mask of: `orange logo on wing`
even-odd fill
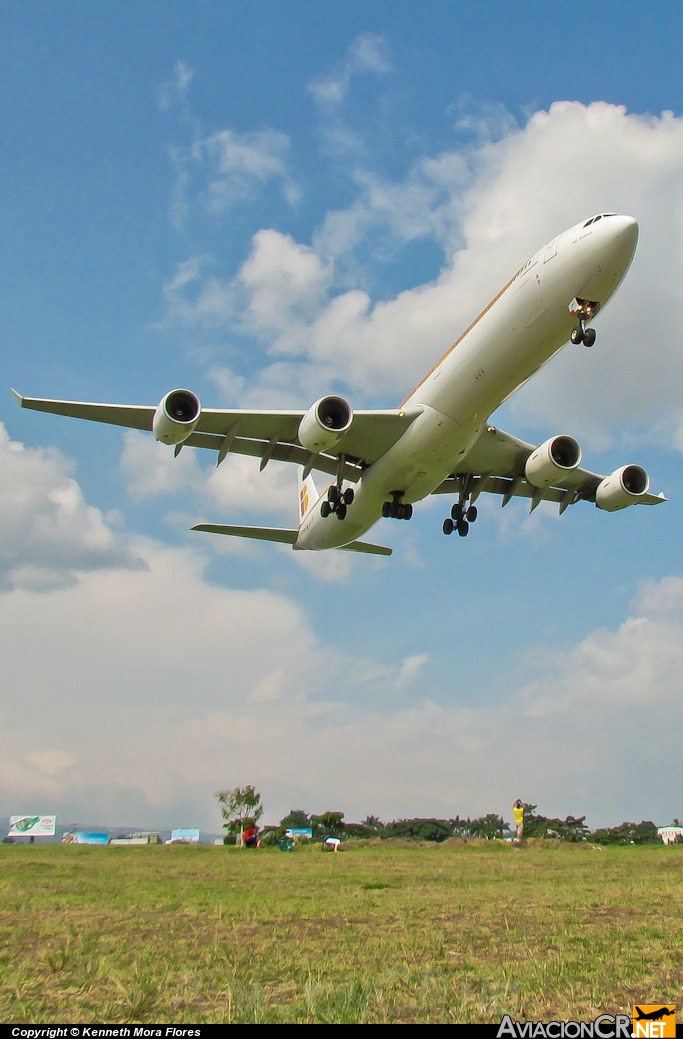
[[[308,492],[306,486],[304,486],[301,491],[300,494],[301,516],[304,517],[308,509],[309,503]]]

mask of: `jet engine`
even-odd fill
[[[152,428],[157,440],[168,445],[175,445],[182,444],[193,432],[199,420],[201,412],[201,405],[199,400],[192,392],[185,389],[177,389],[170,392],[163,397],[154,414]]]
[[[571,471],[579,466],[582,456],[581,449],[577,441],[566,435],[558,435],[548,440],[536,448],[527,459],[525,470],[526,479],[534,486],[540,489],[544,489],[554,484],[562,482]]]
[[[631,464],[623,466],[604,478],[597,488],[596,495],[596,504],[598,508],[609,512],[617,511],[638,503],[641,497],[649,491],[649,477],[646,471],[640,466]]]
[[[326,396],[317,401],[302,418],[298,431],[298,437],[301,444],[306,450],[315,453],[332,450],[351,426],[353,419],[353,412],[351,406],[344,398],[337,396]]]

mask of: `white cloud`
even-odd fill
[[[309,88],[317,104],[322,108],[328,111],[341,105],[346,99],[354,77],[370,72],[384,74],[392,70],[386,41],[379,35],[367,32],[359,35],[352,41],[341,67],[326,77],[313,81]]]
[[[196,502],[196,523],[201,520],[200,512],[211,510],[208,520],[245,518],[254,513],[265,513],[278,516],[291,525],[296,524],[297,508],[296,468],[285,463],[271,462],[260,472],[258,459],[230,453],[217,468],[215,452],[184,449],[176,458],[172,449],[157,442],[148,434],[131,430],[124,433],[124,447],[120,461],[121,469],[127,482],[127,490],[136,501],[162,495],[188,493]]]
[[[592,823],[650,816],[661,822],[681,811],[675,797],[681,781],[679,735],[683,719],[678,680],[683,666],[683,577],[645,584],[630,615],[616,631],[598,630],[569,652],[538,652],[535,678],[503,701],[485,708],[463,706],[450,688],[442,691],[439,704],[420,698],[408,707],[395,705],[397,691],[405,697],[429,659],[427,654],[410,654],[398,665],[354,656],[318,639],[306,614],[286,596],[263,590],[241,591],[212,585],[204,576],[205,561],[196,549],[179,550],[113,536],[98,512],[85,504],[60,455],[11,443],[3,432],[0,472],[6,492],[1,515],[6,566],[58,576],[55,581],[17,580],[0,599],[0,657],[3,662],[4,713],[0,723],[0,807],[6,812],[53,809],[69,817],[157,825],[185,822],[215,827],[211,791],[226,785],[255,782],[264,793],[270,817],[277,818],[296,802],[317,810],[341,804],[348,816],[503,812],[517,795],[540,804],[547,813],[590,813]]]
[[[99,510],[87,504],[77,483],[69,474],[72,465],[55,449],[30,448],[9,439],[4,426],[0,423],[0,484],[2,488],[0,499],[0,587],[28,587],[35,590],[48,589],[75,581],[75,572],[105,568],[133,568],[145,565],[107,523]]]
[[[209,209],[215,213],[220,213],[237,203],[253,197],[257,188],[274,179],[281,179],[286,200],[293,205],[299,200],[299,191],[287,173],[286,158],[290,144],[289,137],[284,133],[270,129],[240,133],[226,129],[194,141],[191,151],[192,160],[199,166],[205,169],[208,182],[206,188],[206,198]]]
[[[401,666],[396,684],[398,689],[405,689],[415,681],[423,667],[430,659],[428,654],[407,656],[403,661]]]
[[[196,302],[185,312],[188,320],[211,320],[257,335],[276,359],[243,388],[246,403],[304,401],[334,385],[346,385],[348,393],[402,397],[480,311],[515,270],[543,242],[587,214],[604,209],[632,213],[641,221],[641,239],[632,270],[614,301],[597,320],[598,344],[593,351],[568,347],[520,391],[510,404],[515,420],[522,426],[573,431],[588,445],[606,446],[615,435],[634,431],[671,442],[683,414],[683,353],[679,347],[683,313],[683,120],[666,113],[658,118],[636,116],[607,103],[559,102],[494,142],[419,161],[402,184],[382,183],[374,173],[358,174],[359,196],[347,210],[329,214],[314,237],[314,250],[274,230],[257,233],[250,256],[234,279],[200,281]],[[374,301],[365,289],[335,290],[333,256],[339,261],[365,237],[387,232],[398,241],[429,233],[447,249],[445,266],[435,281],[404,291],[392,299]],[[590,161],[576,162],[576,155],[590,156]]]
[[[314,811],[338,805],[350,816],[453,815],[508,810],[517,795],[539,804],[547,814],[588,813],[591,824],[650,816],[660,823],[680,812],[680,733],[683,716],[678,684],[683,662],[683,578],[671,578],[644,586],[631,616],[615,631],[599,630],[569,652],[539,656],[536,679],[501,703],[484,708],[464,706],[446,689],[440,705],[425,699],[399,708],[390,693],[397,671],[378,662],[352,659],[317,639],[305,614],[284,595],[212,586],[204,577],[199,556],[146,543],[137,545],[149,564],[148,571],[98,571],[80,576],[76,585],[41,595],[18,589],[0,599],[0,642],[7,710],[0,730],[0,804],[5,812],[52,809],[73,818],[145,825],[188,824],[217,829],[214,789],[253,781],[264,794],[268,818],[277,819],[296,802]],[[414,679],[425,657],[417,655],[404,659],[400,673]]]

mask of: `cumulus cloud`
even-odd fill
[[[670,577],[643,587],[630,615],[617,630],[598,630],[570,651],[538,657],[535,678],[499,704],[482,708],[462,705],[452,690],[443,690],[440,705],[421,696],[416,682],[426,654],[405,658],[398,673],[413,680],[413,704],[395,703],[396,670],[380,661],[358,660],[317,638],[305,613],[284,595],[263,590],[239,591],[210,584],[199,555],[147,543],[137,545],[149,565],[146,571],[108,570],[80,575],[77,584],[41,595],[19,588],[0,599],[0,640],[7,705],[0,733],[0,805],[5,812],[53,809],[69,817],[162,826],[181,823],[217,829],[213,790],[252,781],[264,793],[268,819],[277,819],[295,803],[316,811],[338,805],[350,816],[508,812],[512,800],[519,795],[553,813],[588,813],[592,825],[617,819],[681,815],[677,796],[681,778],[678,736],[683,719],[678,680],[683,666],[683,578]]]
[[[231,454],[216,468],[216,453],[186,448],[176,458],[172,449],[155,441],[149,434],[129,430],[124,435],[124,447],[120,462],[130,495],[138,501],[162,495],[168,496],[189,492],[196,500],[197,513],[204,510],[211,512],[205,518],[214,520],[244,518],[257,512],[279,516],[290,524],[296,523],[297,507],[296,468],[285,463],[271,462],[261,473],[257,459]],[[203,518],[197,515],[195,522]]]
[[[74,581],[76,572],[109,568],[134,568],[145,565],[142,561],[111,528],[98,509],[87,504],[77,483],[70,475],[71,463],[55,449],[27,448],[19,442],[11,441],[4,427],[0,423],[0,482],[3,490],[0,499],[0,589],[22,586],[36,590],[53,588]]]
[[[327,214],[310,248],[273,229],[256,234],[250,255],[235,278],[199,280],[195,298],[186,306],[185,320],[205,321],[208,314],[221,325],[248,331],[262,342],[274,360],[244,387],[243,399],[250,404],[267,392],[269,401],[303,399],[337,384],[356,396],[381,394],[400,399],[445,350],[529,255],[560,230],[601,209],[631,213],[639,219],[642,233],[634,264],[621,291],[596,322],[600,340],[593,351],[566,348],[511,401],[513,417],[523,428],[567,429],[600,448],[631,429],[671,443],[683,416],[683,359],[679,330],[683,322],[683,118],[638,116],[606,103],[557,102],[546,112],[536,112],[522,129],[510,128],[500,139],[418,161],[403,183],[385,184],[373,173],[358,174],[359,198],[346,210]],[[444,267],[437,278],[385,300],[374,300],[363,287],[340,291],[335,281],[343,253],[383,226],[399,239],[431,234],[445,249]],[[576,164],[576,154],[590,155],[590,162]]]

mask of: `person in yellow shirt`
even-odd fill
[[[524,805],[521,799],[517,799],[513,805],[513,817],[516,830],[516,836],[517,840],[521,840],[523,836],[524,820]]]

